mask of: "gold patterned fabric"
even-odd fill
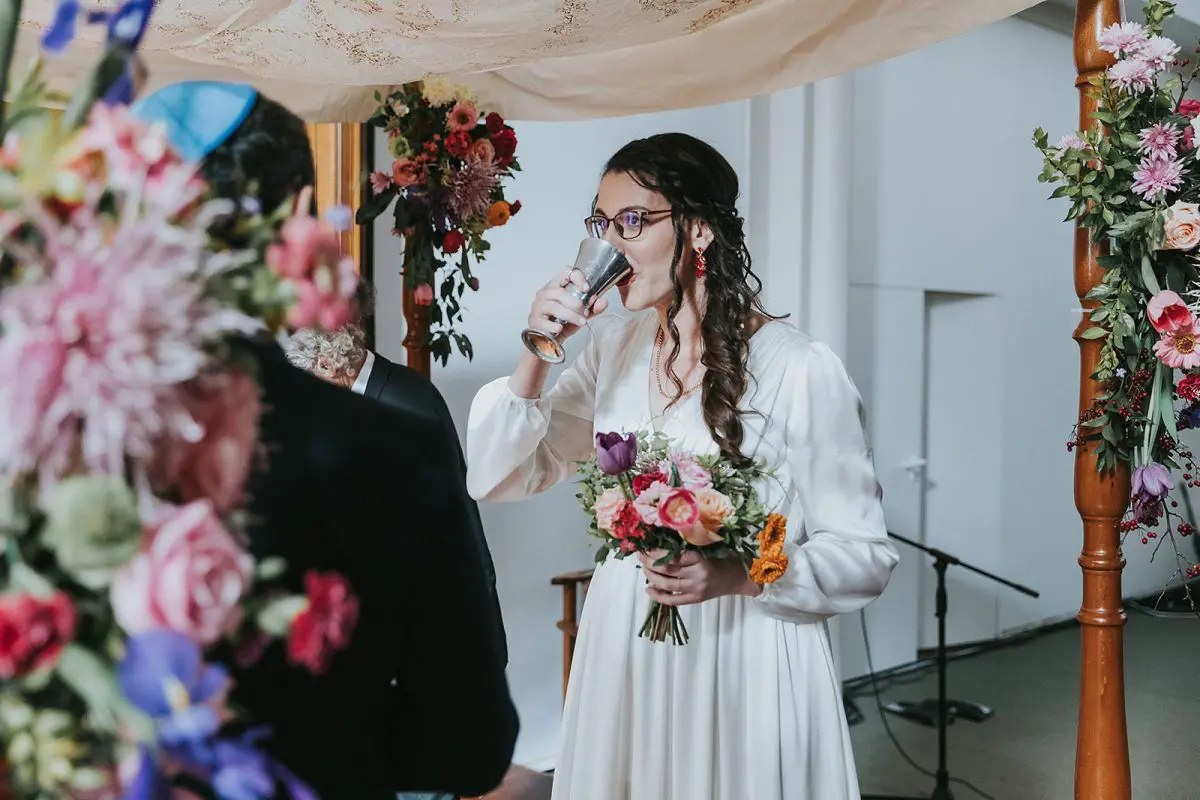
[[[156,85],[189,77],[248,81],[313,122],[361,121],[373,110],[373,91],[431,75],[452,77],[474,86],[489,107],[517,119],[575,119],[655,111],[733,100],[825,78],[940,41],[1035,5],[1035,0],[161,0],[143,50]],[[50,72],[54,86],[68,86],[96,55],[103,29],[82,28],[82,41],[56,60]],[[57,4],[56,0],[26,0],[19,54],[30,55]],[[116,0],[84,0],[84,5],[115,6]]]

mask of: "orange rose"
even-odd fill
[[[392,180],[395,185],[402,188],[421,182],[421,168],[416,162],[409,158],[402,158],[394,161],[392,165]]]
[[[499,227],[505,225],[511,215],[510,205],[504,201],[497,201],[490,206],[487,213],[487,223],[489,227]]]
[[[706,530],[716,533],[734,516],[734,509],[728,497],[712,488],[705,488],[696,492],[696,500],[700,517],[700,522]]]

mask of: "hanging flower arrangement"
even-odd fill
[[[369,123],[385,131],[392,162],[389,169],[369,175],[370,196],[357,213],[358,224],[370,223],[391,207],[395,222],[393,233],[406,239],[405,286],[413,291],[415,303],[429,307],[430,334],[426,344],[432,356],[446,364],[453,346],[469,360],[474,353],[469,338],[455,329],[463,314],[462,299],[467,288],[477,292],[480,283],[471,270],[471,257],[479,264],[491,246],[484,236],[488,230],[502,226],[521,209],[520,201],[508,202],[501,184],[520,169],[516,157],[517,137],[498,112],[482,112],[470,91],[433,79],[407,84],[385,97],[376,92],[379,107]]]
[[[1067,221],[1077,220],[1107,252],[1099,258],[1104,277],[1085,297],[1094,304],[1083,338],[1102,341],[1098,370],[1092,377],[1106,389],[1082,414],[1068,448],[1094,446],[1099,469],[1105,473],[1124,463],[1132,469],[1132,497],[1122,531],[1139,535],[1144,543],[1171,541],[1181,577],[1200,576],[1200,566],[1183,557],[1175,537],[1193,534],[1192,525],[1176,513],[1177,503],[1169,498],[1179,472],[1186,487],[1200,487],[1200,469],[1180,432],[1200,426],[1200,165],[1197,152],[1200,102],[1186,95],[1200,70],[1179,57],[1180,45],[1163,35],[1163,22],[1174,14],[1173,3],[1149,0],[1143,22],[1112,24],[1100,36],[1100,47],[1115,56],[1115,64],[1092,80],[1090,90],[1098,105],[1094,126],[1066,135],[1054,146],[1040,127],[1033,138],[1045,161],[1039,181],[1057,185],[1051,197],[1070,200]]]

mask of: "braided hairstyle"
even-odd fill
[[[737,174],[725,158],[709,144],[683,133],[665,133],[630,142],[613,155],[605,166],[604,174],[625,173],[644,188],[662,195],[671,206],[675,243],[671,274],[674,296],[666,317],[672,345],[667,361],[667,373],[679,399],[685,389],[673,366],[681,350],[675,319],[683,305],[684,291],[680,278],[690,226],[697,221],[707,224],[714,238],[706,250],[705,284],[706,302],[701,322],[702,363],[706,370],[702,383],[703,418],[724,456],[739,465],[747,461],[741,450],[744,435],[743,412],[738,406],[748,389],[751,377],[747,368],[751,331],[747,324],[755,313],[773,320],[778,318],[767,313],[760,302],[761,282],[753,272],[742,220],[735,205],[740,192]]]

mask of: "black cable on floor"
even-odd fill
[[[934,772],[921,767],[905,750],[891,729],[887,714],[884,708],[876,679],[865,616],[865,608],[859,612],[869,673],[878,712],[887,734],[892,743],[900,754],[916,771],[936,780],[937,776]],[[997,800],[963,778],[950,777],[950,782],[960,784],[986,800]]]

